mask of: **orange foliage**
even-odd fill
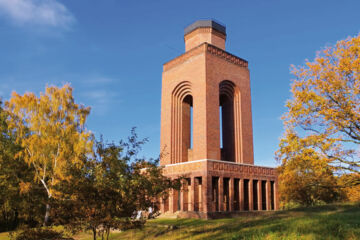
[[[287,194],[293,190],[290,184],[294,184],[295,189],[296,184],[308,187],[315,182],[320,184],[318,190],[325,188],[334,187],[331,183],[334,174],[346,175],[350,173],[359,173],[360,165],[359,153],[360,137],[360,34],[358,36],[337,42],[335,46],[327,47],[320,51],[312,62],[306,61],[305,66],[292,67],[292,72],[296,78],[293,82],[291,89],[292,97],[287,103],[288,112],[283,116],[285,131],[280,143],[280,148],[275,155],[281,164],[280,170],[280,179],[283,179],[282,187],[287,190],[282,193]],[[330,181],[324,181],[324,174],[328,175]],[[300,173],[307,178],[296,178]],[[359,180],[351,184],[359,184]],[[291,178],[296,180],[291,183]]]

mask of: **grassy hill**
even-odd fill
[[[111,239],[155,239],[164,240],[177,239],[181,240],[188,239],[209,239],[213,240],[222,239],[317,239],[360,239],[360,203],[356,204],[338,204],[296,209],[271,213],[262,216],[250,217],[240,217],[229,219],[208,220],[188,219],[157,219],[149,221],[143,229],[139,230],[129,230],[124,232],[112,234]],[[88,240],[92,239],[90,234],[81,234],[74,237],[79,240]],[[7,239],[5,236],[0,234],[0,239]]]

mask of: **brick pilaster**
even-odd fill
[[[248,188],[249,192],[249,209],[250,211],[254,210],[253,192],[253,179],[249,179],[249,184]]]

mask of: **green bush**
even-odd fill
[[[10,239],[13,240],[73,240],[73,238],[68,238],[64,237],[64,233],[61,231],[56,231],[52,229],[46,228],[34,228],[30,229],[26,229],[10,234]]]

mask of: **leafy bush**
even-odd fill
[[[63,240],[73,240],[73,238],[68,238],[64,237],[64,233],[60,231],[56,231],[52,229],[46,228],[34,228],[32,229],[28,229],[22,230],[18,232],[10,234],[10,239],[13,240]]]

